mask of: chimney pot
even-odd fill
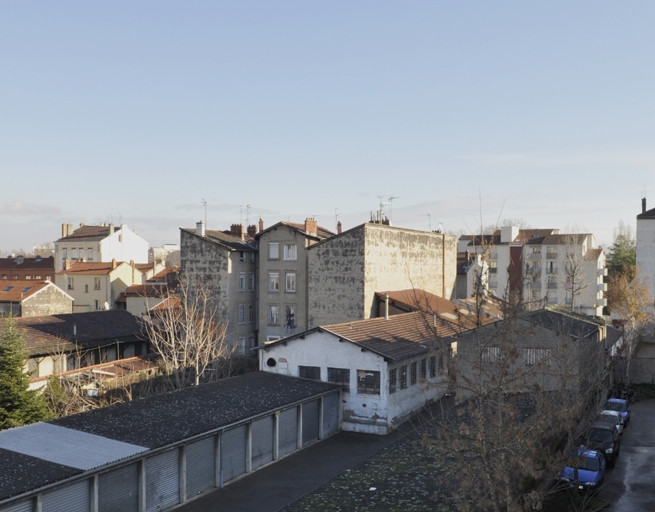
[[[111,223],[109,225],[109,234],[112,235],[114,234],[114,225],[115,224]]]
[[[646,197],[642,198],[642,213],[645,213],[646,211]]]
[[[112,258],[111,265],[112,265],[112,269],[115,269],[117,267],[117,263],[115,258]]]
[[[251,238],[254,238],[257,232],[257,226],[255,225],[249,225],[247,229],[248,236]]]
[[[206,229],[204,221],[200,221],[196,223],[196,235],[203,237],[204,237],[206,233]]]
[[[264,222],[262,218],[260,217],[258,224],[259,232],[262,232],[264,229]]]
[[[67,227],[65,223],[62,223],[61,232],[61,236],[64,237],[67,235]]]
[[[342,232],[342,225],[341,221],[338,221],[337,226],[337,234],[341,234]]]

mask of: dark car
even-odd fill
[[[626,428],[628,424],[630,419],[630,409],[628,401],[624,399],[615,398],[611,398],[607,400],[605,408],[607,410],[612,410],[620,412],[623,417]]]
[[[586,438],[585,444],[588,449],[595,450],[602,452],[606,460],[609,468],[615,466],[615,459],[619,456],[620,446],[620,439],[618,431],[615,424],[605,421],[595,421],[592,425]]]

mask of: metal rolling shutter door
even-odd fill
[[[137,512],[139,504],[138,487],[139,476],[138,465],[134,463],[127,466],[116,469],[99,475],[98,480],[98,502],[99,512]]]
[[[90,512],[90,497],[91,483],[89,479],[85,479],[74,484],[59,488],[43,493],[42,500],[42,512]]]
[[[297,408],[293,408],[282,411],[279,417],[278,455],[281,457],[296,450],[297,448],[297,438],[298,434],[297,429]]]
[[[188,444],[186,450],[187,464],[186,462],[187,478],[187,500],[196,495],[211,489],[215,487],[215,437],[212,436],[207,438]]]
[[[152,456],[146,459],[146,508],[147,512],[158,511],[163,510],[179,503],[179,450],[175,449]]]
[[[319,399],[308,402],[302,404],[302,442],[303,446],[314,441],[318,440],[319,434]]]
[[[29,498],[29,500],[18,502],[3,508],[0,508],[0,512],[32,512],[34,507],[33,506],[33,500]]]
[[[247,431],[247,425],[242,425],[223,432],[221,448],[221,468],[223,475],[223,483],[231,480],[245,473],[246,471],[246,453]]]
[[[253,421],[252,426],[252,459],[251,466],[253,470],[273,460],[274,424],[274,416],[268,416],[263,418]]]
[[[324,397],[323,402],[323,435],[327,436],[334,433],[338,430],[338,404],[339,394],[335,393]]]

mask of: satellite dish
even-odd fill
[[[104,309],[107,310],[111,309],[110,308],[109,304],[106,300],[104,304]]]

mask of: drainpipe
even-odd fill
[[[385,294],[385,319],[388,320],[389,318],[389,295],[387,294]]]

